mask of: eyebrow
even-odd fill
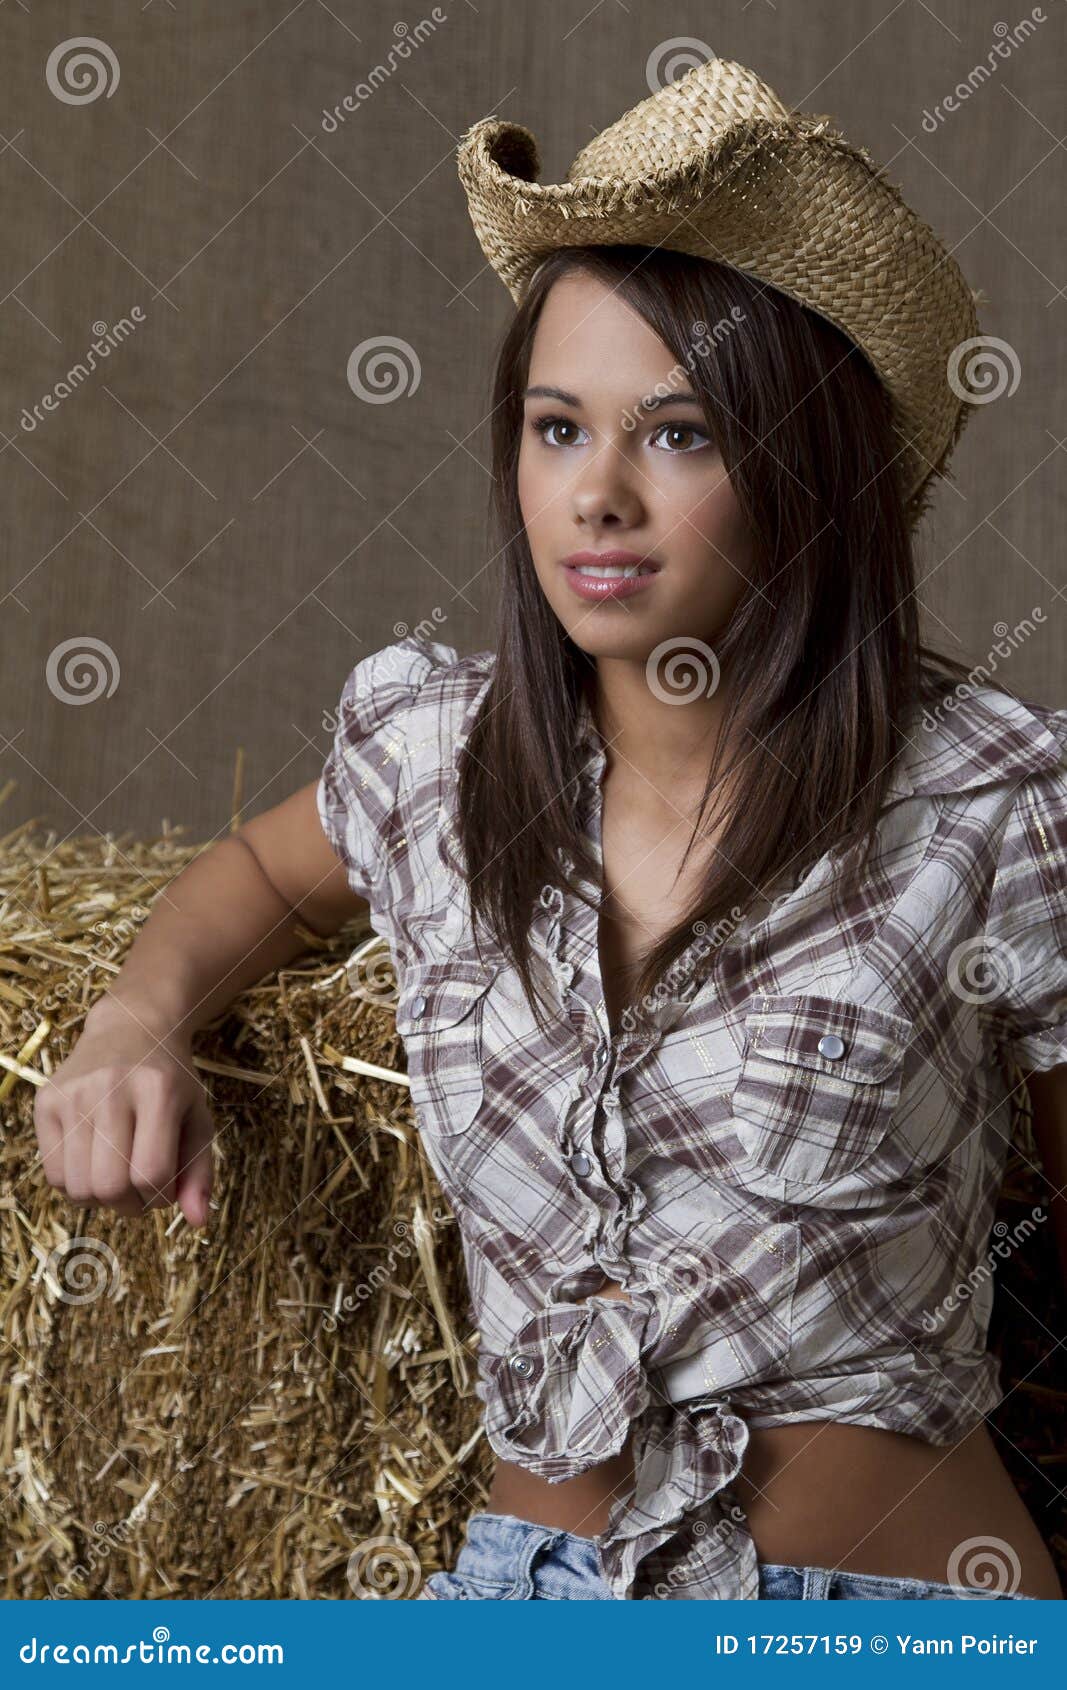
[[[668,395],[650,395],[635,402],[634,409],[649,413],[671,404],[692,405],[703,410],[703,403],[696,394],[688,389],[682,389]],[[578,397],[554,386],[537,385],[526,388],[525,399],[550,398],[575,408],[581,408],[581,402]]]

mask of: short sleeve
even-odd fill
[[[1003,833],[990,900],[985,936],[990,990],[982,999],[995,1038],[1022,1069],[1041,1072],[1067,1062],[1067,769],[1060,767],[1031,778],[1020,788]]]
[[[351,671],[344,684],[337,709],[334,736],[316,791],[317,811],[326,836],[345,867],[352,890],[371,902],[384,882],[389,842],[400,788],[406,738],[419,693],[433,671],[457,662],[456,649],[409,635],[360,661]]]

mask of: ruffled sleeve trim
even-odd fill
[[[349,673],[340,695],[332,743],[316,789],[316,806],[325,835],[345,867],[352,890],[372,903],[388,878],[390,847],[394,834],[411,712],[432,673],[457,663],[457,649],[410,634],[361,660]]]

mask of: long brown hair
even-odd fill
[[[516,968],[540,1025],[528,934],[535,903],[545,886],[599,879],[596,862],[575,814],[577,710],[595,682],[595,662],[568,637],[546,599],[534,570],[516,487],[531,346],[543,301],[560,275],[577,266],[602,279],[640,314],[685,368],[755,540],[752,582],[714,648],[731,681],[727,711],[710,760],[701,816],[727,770],[719,768],[726,742],[746,747],[736,772],[741,786],[693,909],[642,957],[631,1002],[648,998],[696,933],[713,932],[789,869],[862,844],[865,866],[910,702],[927,693],[923,657],[965,676],[963,664],[920,644],[911,530],[918,511],[906,503],[898,469],[900,448],[887,391],[860,348],[814,311],[728,265],[658,247],[598,246],[558,250],[543,263],[503,337],[497,359],[492,396],[493,473],[490,516],[498,563],[493,676],[458,766],[457,823],[474,918]],[[694,341],[715,334],[713,355],[694,356]],[[556,852],[572,859],[576,874],[565,873]]]

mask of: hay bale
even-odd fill
[[[0,1272],[3,1278],[2,1467],[8,1495],[3,1528],[8,1597],[411,1598],[428,1574],[455,1561],[469,1512],[485,1505],[492,1464],[473,1387],[477,1346],[457,1228],[417,1138],[390,996],[355,993],[347,963],[355,954],[390,973],[386,948],[353,925],[326,942],[308,931],[308,953],[242,995],[193,1041],[217,1125],[212,1224],[191,1230],[178,1209],[153,1211],[138,1221],[74,1208],[43,1181],[32,1118],[34,1088],[69,1055],[87,1009],[112,978],[154,899],[196,853],[168,829],[156,841],[35,838],[29,824],[7,835],[0,853]],[[1008,1396],[992,1420],[1004,1460],[1067,1579],[1064,1429],[1067,1364],[1048,1333],[1064,1329],[1064,1295],[1049,1226],[997,1267],[991,1335]],[[1013,1149],[996,1215],[1010,1227],[1044,1197],[1023,1089],[1018,1089]]]
[[[308,954],[240,996],[193,1044],[217,1125],[213,1217],[208,1229],[192,1229],[174,1207],[130,1221],[105,1210],[77,1210],[45,1183],[32,1118],[35,1085],[69,1055],[86,1011],[116,971],[153,899],[196,852],[173,840],[36,842],[20,830],[0,857],[5,950],[0,968],[0,1052],[6,1057],[0,1154],[0,1255],[4,1294],[3,1447],[8,1596],[285,1598],[414,1595],[424,1577],[455,1559],[468,1513],[484,1503],[492,1465],[473,1388],[476,1350],[457,1229],[417,1138],[391,1004],[356,997],[346,964],[358,926],[324,942],[308,931]],[[348,1071],[362,1061],[396,1079]]]

